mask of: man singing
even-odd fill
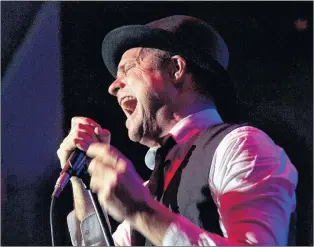
[[[89,159],[88,171],[91,176],[90,186],[92,191],[98,195],[99,202],[112,217],[121,223],[113,234],[114,244],[123,246],[138,245],[265,245],[271,246],[293,244],[294,230],[294,213],[296,205],[295,192],[298,176],[296,170],[283,149],[278,146],[262,131],[251,126],[234,124],[228,118],[235,108],[235,97],[234,86],[226,71],[228,63],[228,49],[222,37],[208,24],[194,17],[177,15],[168,17],[143,25],[123,26],[112,31],[103,39],[102,54],[106,66],[115,79],[109,87],[109,93],[116,97],[127,118],[126,123],[129,138],[133,141],[149,147],[145,160],[147,166],[153,170],[149,181],[144,183],[135,170],[131,161],[116,148],[110,145],[110,132],[91,119],[80,117],[73,117],[71,130],[60,146],[58,154],[62,167],[74,148],[79,148],[86,152]],[[90,200],[79,178],[71,177],[74,201],[74,210],[68,215],[68,224],[73,245],[104,245],[104,239]]]

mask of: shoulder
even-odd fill
[[[233,130],[224,137],[221,142],[218,148],[222,150],[223,151],[225,146],[226,147],[227,147],[231,145],[234,146],[238,146],[242,144],[253,145],[257,145],[261,146],[267,144],[268,147],[278,147],[276,144],[265,132],[258,128],[252,126],[246,125],[248,126],[241,126]]]
[[[286,163],[288,158],[284,150],[279,146],[263,131],[255,127],[249,126],[242,126],[233,130],[224,137],[216,149],[214,157],[216,158],[216,165],[220,165],[231,166],[236,167],[237,165],[244,166],[255,167],[265,162],[269,165],[275,165],[276,162],[281,162],[283,157]],[[271,159],[274,162],[270,162]]]
[[[251,184],[259,183],[259,181],[269,181],[273,178],[287,180],[295,184],[297,180],[297,172],[284,150],[275,143],[266,133],[259,129],[251,126],[242,126],[235,129],[225,136],[217,148],[212,163],[210,175],[210,180],[213,186],[221,191],[225,189],[229,186],[231,181],[232,188],[241,187],[246,183]]]

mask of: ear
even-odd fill
[[[186,73],[186,60],[182,57],[178,55],[176,55],[171,58],[172,62],[172,64],[171,77],[174,81],[175,85],[175,87],[179,88],[182,87],[183,80]]]

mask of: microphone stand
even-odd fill
[[[107,223],[106,218],[103,211],[101,206],[99,202],[96,194],[92,193],[89,187],[90,181],[90,177],[88,174],[83,172],[84,173],[78,177],[81,178],[86,189],[89,195],[96,213],[98,220],[100,224],[101,229],[105,239],[106,246],[115,246],[114,243],[110,230],[110,229]]]

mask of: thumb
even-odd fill
[[[100,142],[107,144],[110,144],[111,139],[111,135],[109,131],[107,129],[103,129],[99,127],[96,127],[94,130],[94,131],[98,138]]]

